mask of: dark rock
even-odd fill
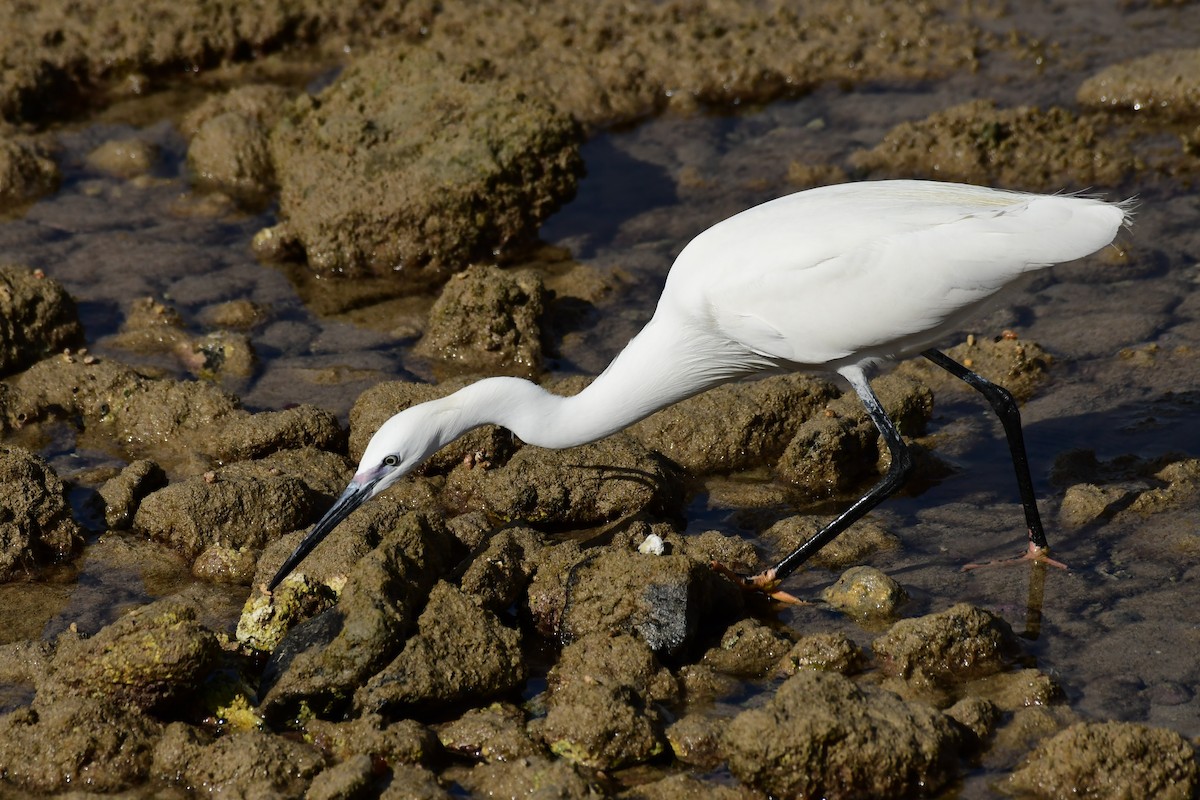
[[[55,190],[61,181],[61,174],[47,147],[36,138],[6,134],[0,136],[0,210],[10,212],[20,208]]]

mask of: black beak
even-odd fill
[[[335,503],[315,525],[301,543],[285,561],[268,585],[268,590],[274,590],[283,579],[295,569],[312,550],[342,521],[367,499],[371,496],[375,481],[371,481],[361,484],[351,483]]]

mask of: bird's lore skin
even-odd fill
[[[1029,558],[1049,561],[1029,474],[1016,404],[1008,393],[929,347],[969,318],[1025,273],[1087,256],[1108,245],[1130,219],[1131,205],[1075,195],[1038,195],[950,183],[919,181],[872,181],[816,188],[776,199],[719,222],[693,239],[675,260],[653,318],[590,386],[571,398],[552,395],[529,381],[504,376],[482,380],[446,397],[411,407],[388,419],[373,436],[347,489],[283,564],[267,588],[274,589],[343,518],[464,433],[486,423],[504,426],[528,444],[561,449],[596,440],[626,427],[660,409],[715,386],[767,370],[837,373],[852,386],[892,452],[891,468],[881,481],[826,527],[761,575],[742,580],[748,587],[774,591],[779,581],[904,483],[913,465],[905,445],[868,384],[868,377],[882,362],[922,354],[982,392],[1004,423],[1029,531]]]

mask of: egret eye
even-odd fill
[[[397,455],[392,454],[387,456],[383,459],[383,465],[390,467],[393,467],[399,464],[400,460]]]

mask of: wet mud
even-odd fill
[[[1195,513],[1200,501],[1200,304],[1195,301],[1200,103],[1196,4],[881,3],[550,3],[164,4],[152,1],[127,14],[97,2],[0,5],[0,468],[6,489],[0,501],[0,795],[106,792],[126,797],[960,797],[1197,796],[1200,720]],[[780,376],[712,389],[593,444],[561,451],[536,449],[494,425],[472,431],[345,521],[272,593],[264,585],[343,488],[372,433],[392,414],[491,374],[521,375],[565,395],[581,390],[650,315],[672,257],[702,228],[751,204],[821,182],[910,176],[1140,199],[1133,229],[1105,252],[1035,277],[945,346],[949,355],[1010,389],[1023,405],[1034,472],[1055,551],[1071,568],[957,569],[1020,550],[1025,533],[999,428],[967,386],[921,360],[879,376],[874,386],[918,459],[912,484],[828,547],[784,588],[811,603],[787,607],[745,594],[712,565],[756,571],[804,540],[887,469],[888,454],[852,392],[818,376]]]

